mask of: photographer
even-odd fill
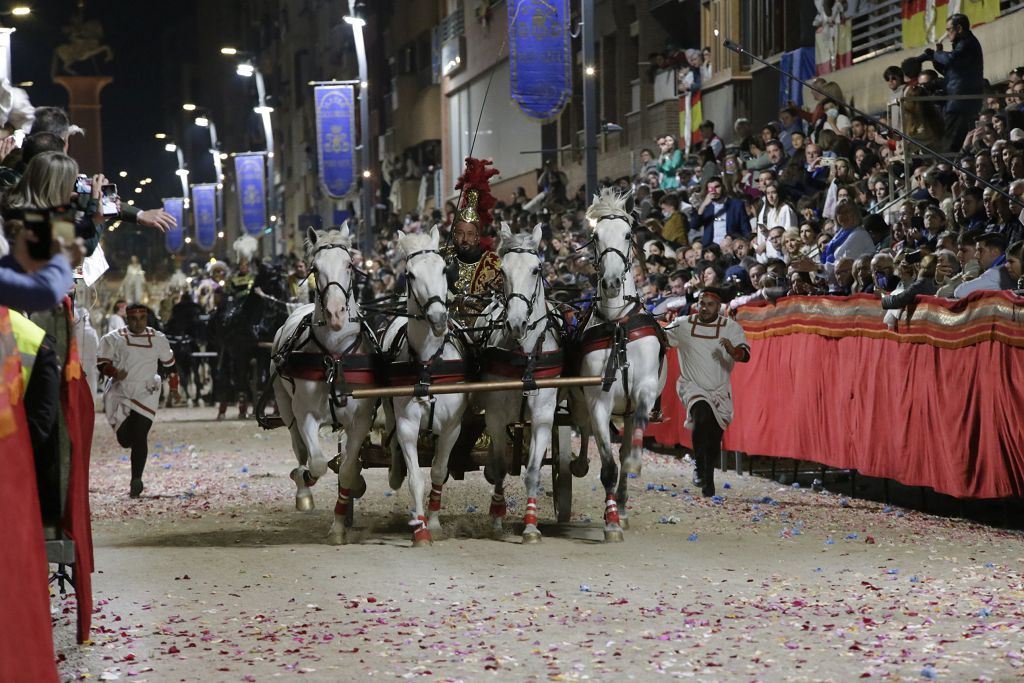
[[[76,243],[65,244],[60,238],[54,238],[48,220],[43,233],[26,227],[22,220],[9,220],[4,222],[4,231],[10,243],[10,253],[6,253],[8,243],[1,239],[0,252],[4,254],[0,261],[0,305],[27,312],[34,312],[49,309],[61,301],[73,285],[72,260],[76,262],[81,260],[81,247]]]
[[[984,90],[983,53],[980,43],[971,31],[970,21],[966,15],[958,13],[948,16],[946,23],[946,35],[952,43],[952,50],[946,51],[940,41],[934,49],[925,49],[924,57],[933,62],[937,70],[944,75],[948,94],[953,95],[980,95]],[[982,99],[970,99],[960,100],[952,99],[947,102],[945,110],[945,127],[949,149],[960,149],[964,139],[981,107]]]

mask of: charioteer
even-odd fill
[[[498,173],[498,169],[490,168],[492,161],[467,157],[465,170],[454,188],[462,191],[462,206],[456,216],[449,244],[443,249],[442,254],[448,264],[448,273],[451,313],[460,322],[470,325],[487,304],[490,294],[501,290],[502,284],[501,260],[493,250],[485,249],[481,243],[481,232],[494,220],[491,211],[497,202],[490,191],[489,179]]]

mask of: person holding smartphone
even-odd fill
[[[24,218],[9,214],[3,222],[7,240],[0,240],[0,253],[4,254],[0,260],[0,305],[24,312],[35,312],[50,309],[61,301],[74,284],[72,267],[81,261],[82,249],[78,240],[67,244],[59,237],[54,237],[48,214],[40,212],[45,218],[45,226],[26,225]]]

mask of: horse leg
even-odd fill
[[[588,448],[589,441],[591,434],[591,427],[586,403],[581,389],[575,389],[570,392],[569,405],[574,424],[576,424],[581,438],[581,445],[579,454],[570,462],[570,470],[573,476],[579,478],[585,477],[589,473]]]
[[[605,490],[604,537],[606,542],[618,542],[623,540],[623,536],[615,493],[619,469],[614,457],[609,430],[610,408],[610,401],[598,401],[593,404],[593,423],[594,433],[602,463],[600,478]]]
[[[540,469],[543,458],[550,445],[551,437],[551,422],[533,419],[531,414],[532,423],[530,451],[528,463],[524,476],[524,481],[527,498],[526,510],[524,516],[524,529],[522,541],[525,545],[539,542],[542,537],[537,525],[537,497],[539,489]]]
[[[450,454],[461,432],[461,414],[458,419],[452,420],[449,425],[439,425],[447,427],[439,430],[439,434],[435,444],[435,451],[431,468],[431,491],[429,497],[427,516],[428,528],[433,531],[440,531],[439,514],[441,507],[441,495],[443,485],[448,475],[448,463]]]
[[[503,534],[503,522],[507,512],[507,504],[504,493],[504,483],[507,472],[506,464],[507,450],[507,440],[504,427],[503,412],[492,403],[484,414],[487,421],[487,431],[491,436],[491,446],[489,462],[485,467],[485,479],[494,486],[490,502],[489,513],[492,519],[492,531],[499,539]]]
[[[360,473],[359,450],[370,428],[370,417],[365,410],[356,409],[354,418],[349,420],[346,427],[347,439],[344,459],[338,469],[338,496],[335,507],[333,521],[327,538],[331,544],[340,545],[347,542],[347,530],[351,524],[353,500],[365,494],[366,486],[365,480]]]
[[[412,497],[414,513],[410,524],[413,528],[413,548],[432,545],[432,537],[427,525],[423,501],[425,486],[423,474],[419,466],[417,442],[421,416],[421,407],[417,401],[408,401],[406,405],[400,407],[396,419],[396,435],[405,458],[410,493]]]
[[[630,474],[639,474],[641,465],[638,447],[624,436],[632,432],[635,419],[635,414],[624,417],[623,438],[619,450],[620,469],[616,494],[617,507],[621,526],[624,530],[629,528],[627,504],[628,496],[627,490]]]
[[[396,492],[401,486],[407,474],[407,469],[403,453],[397,439],[396,424],[393,401],[386,398],[383,403],[385,418],[385,425],[383,446],[390,451],[391,459],[389,470],[389,487]]]

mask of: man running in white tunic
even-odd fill
[[[732,319],[722,315],[720,311],[727,296],[721,289],[708,287],[702,292],[696,305],[696,312],[679,318],[665,329],[670,344],[678,349],[680,373],[676,386],[681,402],[686,408],[687,416],[685,426],[693,431],[693,448],[696,462],[695,483],[702,486],[702,495],[709,498],[715,494],[713,475],[715,464],[720,460],[722,436],[733,417],[733,408],[730,375],[735,362],[749,362],[750,352],[742,327]]]
[[[107,419],[115,431],[118,442],[122,447],[131,449],[131,470],[130,497],[138,498],[144,489],[142,477],[148,455],[148,434],[157,411],[162,381],[157,369],[167,372],[175,365],[173,353],[164,334],[147,326],[148,308],[135,303],[127,308],[127,327],[110,332],[100,340],[97,363],[100,373],[110,381],[104,395],[104,406]]]

